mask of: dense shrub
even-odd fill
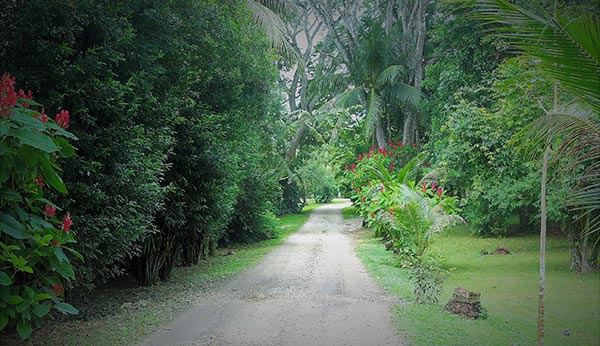
[[[302,199],[302,193],[295,180],[288,177],[279,180],[279,184],[282,191],[282,196],[277,209],[277,215],[292,213],[299,213],[303,210],[304,203]]]
[[[17,77],[27,76],[28,85],[48,108],[76,109],[70,130],[79,137],[77,157],[64,162],[66,184],[71,192],[68,198],[60,198],[56,204],[70,210],[78,227],[77,249],[89,260],[75,267],[78,284],[89,288],[122,273],[128,261],[145,284],[167,276],[178,260],[191,265],[212,251],[225,233],[245,232],[256,224],[266,235],[269,222],[263,222],[272,207],[268,200],[279,198],[269,193],[251,194],[258,187],[269,190],[281,175],[273,174],[269,167],[277,164],[265,157],[272,136],[264,122],[272,121],[273,111],[271,91],[276,75],[269,45],[241,2],[158,1],[138,0],[116,4],[104,2],[70,2],[42,0],[34,2],[20,2],[6,9],[14,30],[7,30],[0,52],[0,69],[13,71]],[[229,231],[235,206],[251,204],[238,219],[247,225]],[[261,168],[250,176],[238,167],[246,164]],[[246,141],[251,136],[260,139]]]
[[[5,41],[8,46],[0,60],[1,68],[15,70],[17,76],[27,77],[28,85],[49,108],[68,108],[74,110],[70,130],[80,138],[77,144],[78,156],[65,162],[65,180],[70,192],[69,198],[59,200],[59,205],[70,210],[78,227],[78,242],[75,246],[88,260],[76,267],[77,284],[90,287],[122,272],[122,263],[138,251],[143,239],[155,230],[153,215],[161,207],[165,190],[160,181],[165,169],[165,159],[170,142],[169,117],[174,117],[172,106],[177,96],[169,85],[169,76],[165,71],[175,55],[166,37],[175,30],[165,11],[156,3],[151,6],[145,1],[136,1],[118,6],[107,3],[47,1],[20,2],[14,17],[17,29],[8,33]]]

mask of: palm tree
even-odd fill
[[[587,218],[585,234],[589,235],[600,231],[600,48],[600,22],[597,14],[586,10],[576,20],[572,20],[565,9],[558,9],[555,2],[554,13],[538,15],[503,0],[477,0],[469,2],[476,10],[478,16],[488,21],[508,25],[500,28],[500,35],[508,40],[509,45],[526,55],[538,60],[543,70],[576,98],[569,105],[558,106],[556,99],[557,88],[555,83],[555,107],[525,128],[516,138],[522,148],[545,148],[544,153],[542,179],[542,206],[545,206],[545,185],[548,156],[551,144],[559,141],[559,149],[555,151],[555,156],[565,156],[570,159],[564,169],[576,177],[579,188],[568,200],[569,209],[582,211]],[[538,314],[538,345],[543,345],[544,341],[545,252],[545,227],[546,211],[542,210],[542,223],[540,245],[540,295]],[[581,173],[577,170],[583,166],[585,170]]]
[[[406,64],[401,59],[397,42],[398,34],[394,31],[387,33],[380,20],[366,18],[362,22],[352,59],[348,66],[349,81],[353,84],[346,91],[328,102],[325,106],[347,107],[358,104],[362,104],[365,114],[365,130],[367,137],[374,138],[379,147],[386,147],[386,133],[383,122],[385,106],[395,106],[406,104],[417,106],[420,101],[421,95],[416,88],[404,82],[407,78]]]

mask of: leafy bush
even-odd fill
[[[40,105],[32,100],[31,92],[25,94],[22,89],[17,93],[14,89],[15,79],[4,73],[0,86],[0,284],[0,332],[8,327],[15,328],[22,339],[28,338],[34,326],[38,326],[53,308],[65,314],[75,314],[78,310],[62,301],[65,284],[74,279],[73,267],[67,254],[82,259],[81,255],[70,247],[75,241],[71,227],[73,223],[69,213],[62,210],[43,196],[49,187],[66,194],[66,188],[57,172],[60,168],[57,162],[59,158],[72,157],[76,152],[67,139],[76,140],[75,136],[65,130],[69,125],[69,112],[63,109],[53,120],[46,115],[43,107],[40,112],[28,107]]]
[[[277,209],[277,214],[280,215],[292,213],[300,213],[304,207],[304,203],[302,200],[302,195],[300,189],[297,184],[295,180],[287,177],[279,180],[279,182],[282,192],[282,197],[279,203],[279,207]]]
[[[415,298],[418,303],[435,303],[441,292],[445,275],[437,258],[428,252],[436,236],[454,223],[463,221],[458,215],[457,198],[446,196],[446,191],[434,181],[429,184],[431,174],[416,182],[426,155],[422,153],[415,156],[402,167],[395,167],[395,153],[380,148],[376,154],[373,149],[366,157],[360,156],[358,164],[354,163],[348,168],[349,179],[353,179],[354,198],[357,209],[377,235],[383,237],[387,247],[399,257],[399,264],[410,269],[415,286]]]

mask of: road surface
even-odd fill
[[[344,345],[351,346],[403,345],[401,338],[395,334],[391,321],[390,308],[397,302],[377,286],[353,251],[352,240],[347,233],[360,227],[359,220],[342,220],[340,210],[349,203],[327,205],[314,210],[305,225],[257,265],[234,278],[213,293],[201,299],[197,305],[141,343],[146,346],[183,346],[202,345],[227,346],[231,345],[266,346],[282,345],[299,346],[317,345],[330,346]]]

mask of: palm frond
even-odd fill
[[[366,136],[369,137],[374,131],[375,126],[378,120],[381,108],[381,100],[380,95],[377,94],[373,87],[369,92],[368,96],[366,113],[365,122],[365,126]]]
[[[397,82],[393,84],[386,87],[382,92],[387,98],[394,101],[394,102],[401,103],[405,102],[414,107],[418,107],[420,103],[422,98],[422,94],[419,90],[412,86],[408,84],[401,82]]]
[[[472,2],[475,11],[475,16],[490,22],[510,25],[497,28],[501,36],[507,39],[509,45],[519,51],[540,60],[542,68],[552,77],[559,81],[561,85],[592,107],[596,113],[600,113],[600,21],[598,17],[590,12],[576,19],[571,19],[564,15],[558,14],[555,19],[549,15],[539,16],[522,8],[512,4],[505,0],[477,0]]]
[[[265,4],[255,0],[247,0],[246,2],[253,15],[254,20],[262,27],[266,34],[268,39],[272,42],[273,47],[283,56],[295,62],[300,66],[304,66],[304,63],[298,49],[290,44],[286,38],[286,25],[279,15],[265,5],[268,3],[275,8],[281,8],[277,6],[283,6],[280,1],[266,1]]]
[[[347,108],[361,104],[363,100],[361,99],[365,97],[363,88],[348,88],[346,91],[334,97],[326,102],[318,108],[319,111],[323,111],[330,110],[336,108]]]
[[[389,84],[397,81],[400,77],[406,73],[405,67],[400,65],[391,65],[384,69],[378,76],[376,82],[376,87],[380,88],[385,84]]]

